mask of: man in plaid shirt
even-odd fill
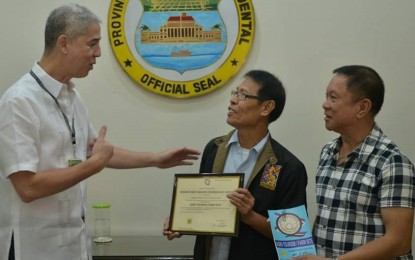
[[[304,256],[295,259],[338,259],[342,260],[353,259],[412,259],[411,244],[415,202],[415,173],[413,164],[383,132],[375,122],[375,117],[382,107],[384,96],[384,84],[379,75],[370,67],[354,65],[336,69],[326,91],[326,99],[323,105],[325,116],[325,125],[328,130],[339,133],[340,137],[325,145],[322,150],[316,177],[316,187],[318,211],[314,227],[314,235],[318,256]]]

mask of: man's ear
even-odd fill
[[[368,99],[364,99],[359,102],[359,109],[357,115],[358,118],[362,118],[368,114],[369,113],[370,113],[372,106],[372,102]]]
[[[57,45],[59,49],[62,53],[67,54],[68,52],[68,46],[69,40],[67,36],[65,35],[61,35],[58,37],[57,44]]]
[[[275,108],[275,104],[276,105],[274,100],[266,100],[268,101],[263,101],[262,104],[262,112],[261,114],[265,116],[269,115]]]

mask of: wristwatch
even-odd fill
[[[332,257],[332,260],[338,260],[338,257]]]

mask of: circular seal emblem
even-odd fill
[[[277,229],[284,234],[288,236],[292,236],[298,233],[301,229],[303,222],[297,215],[290,213],[284,213],[286,214],[282,214],[277,218],[276,223]]]
[[[187,98],[206,94],[221,87],[234,75],[241,69],[253,44],[255,25],[254,9],[251,0],[183,0],[179,1],[163,0],[111,0],[108,16],[108,35],[114,55],[125,72],[139,85],[148,90],[161,95],[177,98]]]

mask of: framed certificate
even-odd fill
[[[236,207],[228,200],[227,195],[243,185],[244,173],[238,173],[216,174],[205,173],[203,174],[175,174],[175,178],[174,185],[170,217],[170,227],[171,231],[183,234],[213,235],[230,236],[236,236],[238,232],[239,222],[239,215]]]

